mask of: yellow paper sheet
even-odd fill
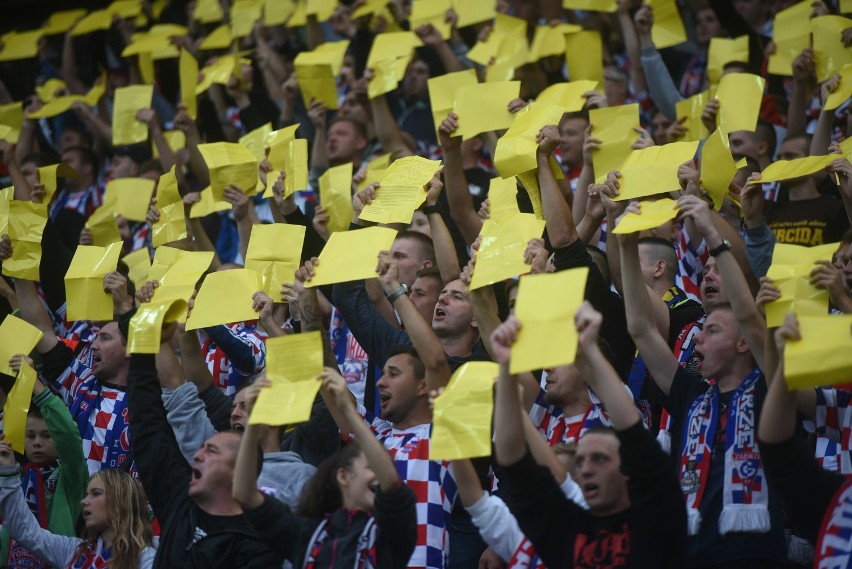
[[[96,209],[86,222],[85,226],[92,235],[93,245],[105,247],[112,243],[122,240],[115,217],[114,210],[111,204],[105,204]]]
[[[298,123],[284,128],[273,131],[267,138],[266,143],[267,147],[283,142],[288,142],[295,139],[297,130],[301,123]]]
[[[538,180],[538,169],[536,169],[526,172],[517,175],[517,178],[526,192],[533,208],[533,212],[536,217],[543,220],[544,218],[540,193],[540,186]],[[554,158],[550,156],[549,163],[551,172],[557,181],[564,178],[561,168]]]
[[[141,304],[130,322],[127,349],[128,353],[136,353],[155,354],[159,352],[161,341],[161,331],[163,322],[172,322],[182,320],[185,316],[187,309],[187,298],[192,294],[193,290],[191,286],[167,288],[160,287],[156,292],[151,302]]]
[[[472,290],[529,272],[530,268],[524,261],[524,252],[530,239],[541,237],[546,223],[531,214],[519,214],[513,217],[496,220],[490,219],[485,221],[480,234],[482,238],[479,250],[476,256],[477,261],[470,288]]]
[[[550,125],[558,125],[563,114],[563,108],[555,105],[539,103],[533,103],[522,110],[516,113],[514,122],[505,134],[498,140],[495,153],[494,163],[496,168],[502,177],[507,178],[529,171],[537,167],[536,154],[538,146],[536,138],[543,126]]]
[[[149,53],[153,59],[164,59],[178,57],[179,51],[177,47],[171,43],[170,38],[179,34],[169,33],[152,33],[137,33],[133,35],[132,41],[121,53],[121,57],[127,57]]]
[[[708,101],[709,95],[708,91],[707,90],[677,102],[675,106],[678,120],[686,116],[683,126],[687,131],[681,141],[698,141],[706,137],[708,133],[701,119],[701,115]]]
[[[106,10],[97,10],[91,12],[77,22],[71,32],[71,36],[78,36],[101,30],[108,30],[112,25],[112,14]]]
[[[369,81],[368,88],[368,96],[371,100],[390,92],[394,91],[397,87],[405,70],[409,65],[411,58],[410,57],[399,59],[392,59],[377,61],[372,68],[373,76]]]
[[[185,221],[184,205],[178,189],[178,184],[175,172],[175,165],[170,170],[162,175],[157,186],[156,204],[160,215],[159,219],[152,227],[152,243],[155,248],[167,243],[186,238],[188,233]]]
[[[387,169],[388,169],[390,161],[390,153],[374,157],[367,165],[365,177],[357,186],[357,190],[359,191],[374,183],[379,182]]]
[[[712,84],[717,84],[722,75],[723,70],[725,65],[730,62],[737,62],[748,63],[749,59],[749,44],[747,35],[743,35],[733,39],[715,37],[710,40],[707,70],[708,76]],[[775,26],[778,21],[776,15]]]
[[[620,168],[632,151],[631,145],[635,142],[638,136],[634,129],[640,125],[638,104],[632,104],[591,110],[589,114],[590,121],[593,127],[593,136],[601,140],[600,148],[593,154],[593,166],[597,183],[602,183],[609,172]]]
[[[490,219],[498,220],[508,218],[520,213],[517,203],[517,178],[513,177],[506,179],[498,177],[490,180],[488,195]]]
[[[9,313],[0,325],[0,373],[13,376],[15,375],[8,363],[11,358],[17,354],[29,355],[43,337],[43,333],[37,328],[24,320]]]
[[[104,204],[109,204],[116,215],[121,215],[129,221],[145,222],[156,182],[147,178],[120,178],[111,180],[107,184],[104,199]]]
[[[176,152],[186,147],[186,140],[184,132],[179,130],[172,130],[168,131],[163,131],[163,135],[170,149],[174,152]],[[153,156],[155,158],[159,158],[160,156],[155,142],[152,139],[151,144]]]
[[[473,85],[479,83],[474,69],[449,73],[428,79],[428,89],[436,135],[441,124],[448,114],[453,111],[455,100],[455,91],[464,86]]]
[[[153,85],[134,85],[128,87],[118,88],[115,92],[115,103],[113,111],[112,128],[113,135],[112,142],[113,146],[128,145],[148,141],[148,125],[136,119],[137,110],[151,108],[153,92]]]
[[[82,99],[88,106],[93,107],[97,105],[100,100],[104,95],[106,91],[107,77],[106,73],[104,72]]]
[[[337,0],[306,0],[305,5],[305,15],[315,15],[319,23],[325,22],[331,18],[337,5]]]
[[[583,27],[571,24],[559,24],[552,26],[548,24],[536,26],[533,41],[530,47],[527,60],[528,63],[534,63],[545,57],[552,56],[562,56],[565,52],[565,35],[582,31]]]
[[[75,96],[65,96],[57,98],[44,105],[38,110],[30,113],[25,116],[28,118],[50,118],[66,112],[74,102],[85,100],[83,96],[73,95]]]
[[[843,30],[852,27],[852,20],[839,16],[830,15],[815,18],[811,20],[811,28],[813,36],[813,46],[815,54],[815,59],[817,82],[827,81],[834,73],[838,73],[845,65],[852,62],[852,50],[845,47],[841,37]]]
[[[233,42],[233,38],[230,27],[226,24],[223,24],[215,29],[206,36],[199,45],[199,50],[211,50],[226,49],[231,46]]]
[[[263,22],[265,26],[273,26],[285,24],[295,10],[295,4],[289,1],[283,2],[279,0],[265,0],[263,12]]]
[[[59,163],[38,168],[38,178],[40,183],[44,185],[45,193],[44,203],[48,203],[58,188],[57,177],[79,179],[83,177],[66,163]]]
[[[574,322],[574,315],[583,302],[588,269],[585,267],[566,271],[525,276],[521,279],[514,313],[523,326],[511,351],[510,370],[512,374],[570,364],[575,360],[578,338]]]
[[[367,61],[366,67],[372,68],[376,62],[397,58],[405,58],[410,56],[412,50],[423,45],[414,32],[408,31],[403,32],[381,33],[376,36]]]
[[[151,266],[151,260],[149,252],[147,248],[142,248],[125,255],[121,260],[129,267],[128,279],[136,286],[137,290],[146,283]]]
[[[566,64],[571,81],[587,80],[601,83],[603,79],[602,44],[600,33],[596,31],[583,31],[581,32],[569,33],[564,36]]]
[[[59,93],[68,88],[66,82],[60,79],[52,78],[46,81],[41,85],[35,85],[35,91],[42,103],[48,103],[60,97]]]
[[[639,214],[629,213],[623,217],[618,225],[612,232],[614,234],[628,234],[651,229],[658,227],[666,222],[675,218],[678,212],[675,201],[667,198],[654,201],[641,201],[641,209]]]
[[[451,0],[431,0],[427,2],[413,2],[412,9],[409,19],[412,30],[416,30],[420,26],[428,24],[432,24],[444,40],[449,40],[451,35],[451,26],[446,20],[448,11],[452,8]]]
[[[511,126],[514,121],[514,115],[507,110],[508,103],[519,96],[520,90],[520,81],[507,81],[465,86],[458,89],[456,93],[454,111],[458,116],[459,125],[456,134],[460,134],[465,141],[477,135],[488,131],[505,129]]]
[[[335,110],[339,108],[337,93],[337,84],[330,63],[305,63],[307,59],[304,52],[296,57],[295,64],[295,70],[305,106],[309,107],[313,100],[320,101],[330,110]]]
[[[233,269],[208,274],[203,283],[194,301],[194,305],[186,324],[186,329],[191,330],[223,324],[256,319],[258,314],[252,309],[252,297],[254,293],[264,288],[261,276],[256,271],[247,269]]]
[[[546,88],[539,96],[536,100],[537,103],[544,103],[557,105],[562,107],[565,112],[576,112],[582,110],[586,102],[586,98],[582,97],[583,93],[593,90],[597,87],[598,82],[590,80],[580,80],[553,84]]]
[[[37,377],[36,371],[24,362],[4,406],[4,437],[16,452],[23,454],[24,450],[27,415],[32,397],[32,390]]]
[[[717,125],[725,128],[726,132],[745,131],[754,132],[757,124],[765,83],[764,78],[756,75],[744,73],[730,73],[721,78],[716,95],[721,107],[717,116]]]
[[[110,272],[115,270],[121,251],[122,243],[118,242],[105,247],[79,245],[64,278],[67,302],[67,317],[69,321],[82,320],[105,321],[113,319],[113,303],[111,294],[104,290],[103,279]]]
[[[0,105],[0,124],[11,128],[10,132],[3,137],[3,139],[13,144],[17,144],[18,139],[24,118],[23,113],[23,106],[21,102],[15,102],[4,105]]]
[[[216,200],[213,196],[212,188],[208,186],[200,192],[200,200],[190,207],[190,219],[202,218],[217,212],[233,208],[230,203],[220,200]]]
[[[294,282],[296,270],[300,267],[301,256],[305,235],[306,227],[301,225],[275,224],[255,224],[252,229],[245,260],[245,267],[256,272],[261,276],[264,292],[274,300],[280,300],[281,284],[287,282]]]
[[[245,146],[258,161],[265,159],[266,139],[272,132],[272,127],[271,123],[267,123],[240,137],[238,141],[241,145]]]
[[[8,235],[12,243],[12,256],[2,263],[2,273],[8,276],[35,281],[40,280],[39,271],[42,250],[41,245],[41,240],[47,217],[47,204],[42,204],[13,200],[9,205]]]
[[[773,20],[773,42],[775,46],[775,51],[769,58],[768,73],[773,75],[792,76],[792,63],[805,48],[809,47],[810,39],[810,29],[808,24],[812,10],[810,0],[804,0],[778,12]]]
[[[306,139],[296,139],[285,142],[281,142],[271,145],[268,160],[274,171],[285,170],[286,176],[284,181],[285,185],[284,198],[288,197],[297,191],[305,190],[308,186],[308,147]],[[272,187],[277,177],[267,176],[267,187],[264,197],[272,197],[273,193]]]
[[[360,215],[360,219],[379,223],[410,223],[414,212],[425,200],[427,193],[424,187],[432,178],[441,165],[440,161],[435,161],[415,156],[398,159],[390,166],[381,180],[376,197],[371,204],[365,206]]]
[[[377,265],[379,252],[390,249],[397,234],[395,230],[389,228],[376,226],[358,230],[333,233],[319,257],[320,263],[316,270],[315,275],[305,286],[312,287],[372,278],[376,276],[375,270]]]
[[[44,34],[41,30],[24,32],[17,32],[3,39],[3,48],[0,52],[0,62],[33,58],[38,55],[38,42]]]
[[[808,282],[816,260],[830,260],[837,247],[836,243],[812,247],[807,247],[777,243],[773,252],[772,263],[767,274],[781,291],[782,296],[776,301],[767,303],[765,307],[768,327],[776,327],[782,325],[787,312],[793,311],[800,316],[822,316],[828,313],[828,294],[825,289],[815,287]]]
[[[8,222],[9,218],[9,203],[12,201],[14,193],[14,187],[9,187],[0,189],[0,236],[7,233]]]
[[[197,118],[197,103],[196,92],[198,81],[198,63],[192,54],[185,49],[181,49],[179,60],[179,77],[181,98],[181,102],[186,106],[188,115],[194,120]]]
[[[852,343],[852,315],[822,315],[818,316],[798,316],[801,341],[787,341],[784,357],[784,369],[786,382],[790,389],[806,389],[820,386],[844,384],[849,382],[852,365],[852,352],[849,348]]]
[[[828,96],[823,107],[824,110],[834,110],[842,104],[852,96],[852,64],[846,64],[839,72],[840,77],[840,82],[836,90]],[[1,122],[0,124],[5,124]]]
[[[619,194],[613,201],[621,201],[654,195],[680,188],[677,176],[677,171],[680,165],[693,158],[698,147],[698,142],[675,142],[666,145],[650,147],[634,151],[628,156],[620,169],[621,174]]]
[[[749,184],[759,184],[787,180],[810,175],[822,170],[830,163],[841,156],[835,154],[811,156],[792,160],[779,160],[769,165],[761,174],[761,179],[754,181],[750,181]]]
[[[208,89],[213,84],[227,85],[234,71],[237,61],[234,55],[230,54],[220,56],[216,61],[206,66],[201,70],[202,80],[198,82],[195,91],[196,95],[200,95]],[[240,58],[240,63],[250,63],[250,60]]]
[[[457,369],[451,378],[444,392],[435,399],[433,415],[433,429],[430,441],[430,460],[455,460],[487,456],[491,455],[491,428],[494,397],[493,388],[495,379],[499,372],[499,366],[492,362],[467,362]]]
[[[263,0],[236,0],[231,7],[231,25],[233,38],[242,38],[252,34],[255,22],[260,19],[263,7]]]
[[[320,203],[329,217],[328,228],[331,233],[347,230],[353,217],[354,211],[352,205],[352,181],[353,166],[352,162],[330,168],[319,177]]]
[[[194,9],[192,13],[192,19],[204,24],[209,23],[214,23],[222,21],[224,17],[221,3],[217,0],[196,0]]]
[[[239,144],[223,142],[199,144],[198,149],[201,153],[210,172],[210,184],[212,195],[215,201],[222,201],[224,189],[232,184],[236,185],[245,193],[250,194],[256,186],[258,177],[258,161],[247,148]]]
[[[321,384],[318,378],[323,369],[323,353],[321,332],[316,331],[300,334],[296,334],[271,338],[267,342],[267,363],[266,374],[272,386],[262,389],[249,418],[249,424],[264,424],[276,426],[303,422],[309,419],[314,401]]]
[[[165,246],[157,248],[147,279],[159,281],[163,287],[178,287],[187,285],[193,288],[210,265],[214,256],[213,252],[189,252]],[[160,289],[156,289],[155,296],[159,293]]]
[[[684,25],[675,0],[647,0],[653,9],[654,21],[652,28],[652,39],[657,49],[661,49],[681,44],[687,41]]]
[[[562,0],[562,7],[568,9],[605,12],[616,12],[618,7],[616,0]]]
[[[710,136],[702,147],[700,176],[701,184],[713,200],[714,207],[718,212],[721,208],[725,197],[729,192],[729,187],[738,169],[729,147],[728,136],[723,127],[718,127]]]
[[[83,9],[72,9],[52,13],[43,27],[42,32],[46,35],[52,35],[63,34],[70,30],[77,21],[86,15],[87,10]]]
[[[487,21],[495,17],[496,11],[496,0],[453,0],[454,11],[456,12],[457,18],[456,27],[460,28]]]

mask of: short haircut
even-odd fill
[[[421,269],[416,272],[416,278],[434,278],[441,282],[442,287],[445,284],[441,275],[440,270],[436,263],[431,266]]]
[[[581,438],[587,435],[592,434],[598,434],[611,436],[618,439],[616,432],[612,427],[601,425],[594,425],[586,430],[581,436]]]
[[[410,357],[415,379],[419,380],[425,378],[425,366],[416,350],[413,346],[403,345],[398,345],[390,350],[388,354],[388,359],[398,355],[407,355]]]
[[[663,260],[666,264],[666,277],[673,282],[677,273],[677,256],[673,244],[665,239],[654,237],[647,237],[639,239],[639,245],[644,245],[647,249],[650,257],[652,261]]]
[[[79,153],[82,160],[91,166],[93,176],[97,177],[100,166],[100,161],[96,153],[91,149],[80,146],[73,146],[66,149],[63,154],[74,151]]]
[[[28,155],[21,161],[21,165],[28,163],[34,163],[36,167],[43,167],[58,163],[60,160],[59,156],[52,152],[35,152]]]
[[[775,128],[772,123],[764,119],[759,119],[754,133],[756,141],[768,143],[769,151],[769,155],[774,156],[776,151],[777,143],[777,134]]]
[[[405,230],[398,233],[395,240],[404,239],[410,239],[416,242],[417,246],[417,250],[421,261],[430,260],[434,266],[438,264],[432,239],[420,232]]]
[[[564,113],[560,121],[560,122],[572,119],[578,119],[583,120],[587,123],[590,123],[589,113],[586,109],[578,111]]]
[[[607,254],[596,246],[587,244],[586,249],[598,268],[607,284],[612,284],[612,279],[610,269],[608,263],[608,258]]]
[[[351,124],[355,130],[358,135],[365,140],[368,139],[366,126],[360,121],[350,116],[346,117],[338,117],[333,120],[328,126],[329,130],[334,125],[338,123],[345,122]]]

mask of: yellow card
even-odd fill
[[[596,89],[598,82],[591,80],[579,80],[570,82],[558,83],[551,85],[542,92],[536,100],[537,103],[544,103],[557,105],[562,107],[565,112],[576,112],[582,110],[587,100],[582,96],[582,94]]]
[[[840,78],[840,82],[836,90],[828,96],[823,107],[824,110],[834,110],[851,97],[852,97],[852,64],[846,64],[839,72]],[[2,111],[2,107],[0,107],[0,114]],[[6,124],[1,122],[0,124]]]
[[[314,401],[321,385],[318,378],[323,370],[323,350],[321,332],[316,331],[300,334],[296,334],[271,338],[267,342],[267,363],[266,374],[272,386],[262,389],[249,418],[250,425],[263,424],[275,426],[304,422],[309,419]]]
[[[0,189],[0,236],[7,233],[8,222],[9,218],[9,203],[12,201],[14,193],[14,187],[9,187]]]
[[[591,110],[589,116],[593,129],[593,136],[601,140],[600,148],[593,155],[593,165],[597,183],[602,183],[609,172],[620,168],[632,151],[631,146],[639,136],[634,129],[640,126],[638,104],[632,104]]]
[[[715,37],[710,40],[707,70],[709,79],[712,84],[717,84],[722,75],[723,70],[725,65],[730,62],[737,62],[748,63],[749,59],[749,44],[747,35],[743,35],[733,39]],[[778,21],[776,15],[775,26]]]
[[[455,98],[454,111],[459,117],[459,124],[456,134],[462,136],[464,141],[481,133],[509,128],[514,121],[514,115],[508,111],[508,103],[519,96],[520,90],[520,81],[507,81],[465,86],[458,89]]]
[[[177,130],[173,130],[169,131],[163,131],[163,135],[170,149],[174,152],[176,152],[186,147],[186,139],[183,131]],[[160,156],[155,142],[152,139],[151,143],[153,158],[159,158]]]
[[[151,259],[147,248],[142,248],[125,255],[121,260],[128,266],[129,270],[128,279],[136,285],[137,290],[147,282],[147,278],[151,267]]]
[[[175,172],[175,165],[169,171],[162,175],[157,186],[156,204],[159,211],[159,220],[152,225],[152,244],[155,248],[161,245],[186,238],[188,234],[185,219],[184,205],[178,189],[178,184]]]
[[[787,76],[792,76],[792,64],[795,59],[810,43],[810,28],[808,24],[812,10],[810,1],[804,0],[778,12],[775,16],[773,23],[773,42],[775,46],[775,52],[769,56],[768,74]]]
[[[0,373],[12,376],[16,375],[7,363],[16,354],[29,355],[43,337],[43,333],[39,329],[25,321],[9,313],[0,325]]]
[[[409,20],[411,29],[414,30],[423,25],[432,24],[444,40],[449,40],[451,35],[451,27],[447,19],[447,12],[452,9],[451,0],[431,0],[428,2],[414,2]]]
[[[368,89],[368,96],[371,100],[390,92],[394,91],[400,82],[400,77],[411,61],[410,55],[408,58],[400,59],[392,59],[377,61],[372,69],[373,77],[369,80]]]
[[[56,191],[58,187],[57,177],[79,179],[83,177],[66,163],[59,163],[53,165],[38,167],[38,174],[39,182],[44,185],[45,193],[45,203],[49,202]]]
[[[301,256],[305,235],[306,227],[301,225],[275,224],[255,224],[252,229],[245,260],[245,268],[253,270],[261,276],[264,292],[274,300],[279,301],[281,297],[280,293],[282,283],[294,282],[296,272],[300,266]]]
[[[454,108],[456,90],[464,86],[477,84],[478,80],[474,69],[449,73],[428,79],[428,90],[436,136],[441,123]]]
[[[799,315],[798,319],[801,341],[788,341],[784,355],[784,365],[785,379],[790,389],[805,389],[819,386],[844,384],[849,382],[849,371],[852,366],[852,352],[849,348],[852,340],[852,315],[833,315],[805,316]]]
[[[749,184],[759,184],[786,180],[810,175],[822,170],[829,164],[841,156],[837,154],[810,156],[792,160],[779,160],[769,165],[761,174],[761,179],[754,181],[750,181]]]
[[[320,203],[329,217],[328,228],[330,233],[347,230],[354,214],[352,206],[352,181],[353,165],[351,162],[330,168],[319,177]]]
[[[179,60],[179,78],[180,84],[181,102],[186,106],[188,115],[194,120],[197,118],[197,101],[196,92],[198,81],[198,63],[192,54],[185,49],[181,49]]]
[[[231,29],[227,24],[223,24],[208,34],[199,45],[199,50],[208,50],[227,49],[233,44],[233,37],[231,33]]]
[[[194,289],[190,286],[172,288],[164,287],[158,288],[151,302],[141,304],[130,322],[127,349],[128,353],[136,353],[157,354],[160,348],[161,340],[161,333],[163,322],[172,322],[184,319],[187,309],[187,299],[192,293]]]
[[[153,85],[135,85],[116,89],[112,128],[113,135],[112,142],[113,146],[128,145],[148,141],[148,126],[135,118],[138,110],[152,107]]]
[[[224,19],[224,15],[221,3],[217,0],[196,0],[194,9],[192,13],[192,19],[204,24],[221,22]]]
[[[548,24],[536,26],[532,44],[530,47],[527,62],[534,63],[545,57],[552,56],[562,56],[565,52],[565,35],[580,32],[584,29],[580,26],[562,23],[552,26]]]
[[[717,119],[717,126],[724,126],[726,132],[744,131],[755,132],[763,95],[765,82],[764,78],[757,75],[742,73],[729,73],[721,78],[716,96],[720,103],[720,107]]]
[[[233,208],[230,203],[220,200],[217,201],[214,197],[211,187],[209,186],[200,192],[200,200],[190,207],[190,219],[202,218],[217,212]]]
[[[47,204],[41,204],[14,200],[9,203],[8,235],[12,243],[13,250],[11,257],[2,263],[2,274],[12,277],[35,281],[40,281],[39,270],[42,250],[41,243],[43,232],[47,219]]]
[[[612,201],[622,201],[649,196],[680,188],[677,176],[677,171],[680,165],[689,160],[693,159],[698,147],[698,142],[675,142],[660,146],[655,146],[633,151],[627,158],[620,168],[621,173],[619,195]]]
[[[441,166],[440,161],[435,161],[415,156],[409,156],[395,161],[387,170],[381,180],[375,199],[369,204],[364,207],[360,215],[360,219],[380,223],[403,223],[410,224],[414,212],[425,200],[427,192],[424,187],[432,178]]]
[[[286,142],[276,143],[270,147],[268,159],[274,171],[286,170],[284,198],[308,187],[309,170],[308,165],[308,148],[306,139],[296,139]],[[268,176],[267,181],[268,185],[264,197],[272,197],[273,193],[272,187],[275,178]]]
[[[100,100],[104,95],[106,91],[107,77],[105,71],[83,98],[83,100],[88,106],[93,107],[97,105]]]
[[[377,265],[379,252],[390,249],[398,231],[389,228],[375,226],[357,230],[333,233],[319,257],[320,263],[316,270],[315,275],[305,286],[312,287],[372,278],[376,276],[375,270]]]
[[[837,247],[836,243],[812,247],[806,247],[789,244],[777,243],[773,252],[772,263],[767,274],[781,291],[782,295],[778,300],[766,304],[765,308],[768,328],[776,327],[782,325],[787,312],[792,311],[799,316],[823,316],[827,314],[829,297],[825,289],[815,287],[809,283],[809,276],[814,267],[814,262],[818,260],[830,260]]]
[[[725,196],[728,195],[730,185],[738,169],[730,150],[728,136],[723,127],[719,127],[712,133],[703,146],[701,152],[701,165],[700,174],[701,184],[713,200],[714,209],[718,211],[721,209]]]
[[[128,57],[136,55],[150,54],[153,60],[179,57],[179,51],[177,47],[171,43],[170,38],[177,34],[170,31],[163,33],[137,33],[133,35],[132,43],[125,47],[121,54],[122,57]]]
[[[698,141],[706,137],[708,133],[701,119],[701,115],[708,101],[709,95],[708,91],[707,90],[677,102],[675,106],[678,121],[684,117],[687,117],[683,125],[687,132],[681,140],[686,141]]]
[[[238,142],[247,148],[255,158],[259,161],[263,160],[266,156],[266,141],[268,137],[272,132],[272,127],[271,123],[266,123],[239,138]]]
[[[817,81],[822,82],[828,80],[834,73],[838,73],[845,65],[852,62],[852,51],[845,47],[841,37],[843,30],[852,27],[852,20],[839,16],[830,15],[815,18],[811,20],[811,28],[813,36],[813,46],[815,53],[815,58]]]
[[[494,381],[499,372],[499,367],[495,362],[466,362],[454,372],[446,388],[434,401],[433,422],[433,429],[430,441],[430,460],[455,460],[478,457],[490,456],[492,438],[491,434],[494,394]]]
[[[652,28],[652,39],[656,47],[660,49],[673,46],[678,45],[687,41],[684,25],[675,0],[647,0],[653,9],[654,21]]]
[[[83,9],[71,9],[52,13],[45,24],[42,28],[43,35],[52,35],[63,34],[70,30],[77,21],[86,15],[87,10]]]
[[[44,34],[41,30],[24,32],[16,32],[10,36],[5,37],[3,41],[3,48],[0,52],[0,62],[5,61],[11,61],[32,58],[38,56],[38,42]]]
[[[224,189],[232,184],[236,185],[246,194],[252,193],[257,184],[258,176],[258,161],[247,148],[239,144],[223,142],[199,144],[198,149],[201,153],[210,172],[210,184],[212,195],[215,201],[222,201]]]
[[[252,307],[252,296],[256,292],[264,289],[262,278],[256,271],[248,269],[232,269],[208,274],[201,287],[194,302],[194,306],[187,320],[186,329],[191,330],[236,322],[257,319],[257,314]]]
[[[278,0],[265,0],[263,11],[263,19],[264,25],[268,27],[285,24],[295,10],[296,6],[291,2],[282,2]]]
[[[641,209],[639,214],[631,213],[626,214],[618,225],[612,232],[614,234],[628,234],[656,228],[668,221],[673,219],[677,216],[678,210],[675,200],[666,198],[654,201],[641,201]]]
[[[24,446],[27,417],[32,396],[33,387],[37,377],[36,371],[24,362],[4,406],[4,437],[16,452],[23,454],[25,450]]]
[[[482,241],[476,256],[476,266],[471,282],[470,291],[529,272],[530,266],[524,263],[524,252],[530,239],[541,237],[546,223],[531,214],[519,214],[510,218],[485,220],[481,231]]]
[[[61,97],[57,93],[63,90],[67,89],[67,83],[61,79],[51,78],[44,82],[44,84],[35,86],[35,91],[38,97],[44,103],[48,103]]]
[[[496,14],[496,0],[453,0],[453,7],[457,17],[456,27],[460,28],[487,21],[494,18]]]
[[[79,245],[64,278],[67,302],[67,321],[83,320],[106,321],[113,319],[113,305],[112,296],[104,290],[103,279],[110,272],[115,270],[121,253],[122,243],[117,242],[106,247]]]
[[[564,35],[565,52],[566,63],[571,81],[585,80],[599,82],[603,81],[603,67],[602,58],[603,48],[600,33],[596,31],[581,31],[583,32],[568,33]]]
[[[116,215],[122,215],[126,220],[145,222],[156,182],[147,178],[121,178],[110,180],[107,184],[103,203],[110,205]]]
[[[521,213],[517,204],[517,178],[513,177],[506,179],[498,177],[490,180],[488,195],[490,205],[489,209],[490,219],[498,220],[507,218]]]
[[[313,100],[321,101],[330,110],[335,110],[339,108],[338,101],[336,79],[331,64],[326,62],[318,63],[311,62],[310,53],[302,52],[295,59],[295,70],[305,106],[309,107]]]
[[[255,23],[260,19],[263,6],[263,0],[236,0],[231,7],[231,22],[232,34],[234,38],[242,38],[252,34]]]
[[[106,10],[97,10],[91,12],[76,23],[71,32],[71,36],[78,36],[101,30],[108,30],[112,25],[112,14]]]
[[[118,228],[112,204],[106,203],[96,209],[86,222],[85,226],[92,235],[93,244],[104,248],[114,242],[123,241]]]
[[[588,271],[587,267],[552,273],[526,275],[521,279],[514,313],[523,325],[512,348],[510,367],[511,374],[571,364],[575,360],[578,338],[574,322],[574,315],[583,302]]]
[[[494,158],[494,165],[502,177],[507,178],[535,169],[537,165],[536,156],[538,145],[536,138],[541,129],[547,125],[558,125],[563,114],[563,108],[555,105],[539,103],[532,103],[522,110],[516,113],[514,122],[505,134],[498,140]]]
[[[592,11],[607,12],[611,13],[617,11],[617,0],[562,0],[562,4],[563,8],[570,9]]]

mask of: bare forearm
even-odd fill
[[[434,212],[427,215],[433,243],[440,272],[443,282],[450,282],[457,279],[461,271],[453,240],[449,230],[446,225],[440,212]]]
[[[538,179],[541,192],[542,208],[544,212],[547,230],[551,243],[556,248],[563,248],[575,242],[578,238],[577,230],[574,224],[570,207],[562,195],[556,180],[550,169],[548,156],[538,152],[537,156],[538,168]]]
[[[804,134],[806,131],[806,124],[807,120],[806,113],[808,85],[798,81],[794,81],[789,105],[787,113],[787,124],[788,134]]]
[[[176,158],[173,151],[165,137],[161,128],[157,127],[153,127],[148,130],[157,148],[159,155],[159,161],[164,172],[168,172],[176,162]]]
[[[450,377],[450,372],[442,346],[435,333],[408,297],[403,295],[394,303],[413,345],[426,368],[427,389],[431,390],[446,386]]]
[[[257,470],[259,439],[259,425],[247,424],[241,438],[239,451],[233,476],[233,498],[246,510],[254,509],[262,505],[264,499],[257,487],[257,478],[259,474]]]
[[[574,194],[572,206],[572,212],[575,225],[579,226],[580,222],[586,215],[588,199],[588,186],[594,182],[594,173],[593,166],[584,163],[579,177]]]
[[[526,451],[526,444],[524,438],[524,429],[519,411],[520,405],[516,379],[509,372],[508,364],[500,364],[496,391],[495,408],[495,450],[498,463],[504,466],[508,466],[516,463],[522,458]]]
[[[183,332],[180,336],[180,342],[183,372],[187,380],[195,384],[199,392],[201,392],[213,385],[213,378],[201,351],[197,335],[193,330],[189,332]]]
[[[385,152],[396,153],[405,153],[405,155],[410,155],[410,151],[403,141],[401,132],[391,112],[385,94],[370,100],[373,114],[373,121],[377,138]]]
[[[596,344],[584,349],[584,355],[592,373],[587,376],[590,386],[600,398],[604,405],[615,429],[619,431],[625,431],[640,421],[641,417],[630,396],[615,371]]]
[[[353,407],[348,407],[344,414],[352,428],[352,433],[356,438],[365,457],[376,476],[383,491],[388,492],[397,488],[401,482],[396,469],[388,453]]]
[[[795,394],[788,390],[784,377],[783,366],[778,366],[764,403],[758,430],[759,440],[769,443],[779,443],[792,437],[796,429],[796,409]]]
[[[55,334],[51,320],[40,300],[33,281],[15,278],[15,290],[19,305],[21,318],[40,330],[44,335],[37,345],[37,350],[41,353],[45,353],[54,347],[58,340]]]
[[[811,140],[810,151],[810,155],[823,155],[828,153],[828,148],[831,142],[831,138],[835,114],[835,110],[821,110],[816,127]]]
[[[460,148],[445,151],[444,182],[451,217],[458,227],[468,245],[472,244],[481,231],[482,222],[474,208],[473,198],[470,194],[464,173],[463,165]]]
[[[555,480],[559,482],[564,481],[567,475],[567,470],[533,424],[528,415],[522,412],[521,415],[521,420],[523,424],[525,439],[532,455],[536,462],[550,470]]]
[[[461,71],[465,68],[463,66],[446,41],[443,41],[433,47],[437,53],[447,73]]]
[[[587,244],[591,243],[599,229],[603,218],[597,219],[593,219],[586,214],[577,225],[577,233],[580,240]]]

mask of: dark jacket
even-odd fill
[[[158,568],[213,568],[252,567],[261,568],[280,567],[283,561],[261,542],[244,515],[230,516],[213,516],[200,509],[187,493],[192,471],[180,451],[166,416],[153,355],[133,354],[131,358],[128,379],[128,407],[131,418],[130,428],[133,452],[146,494],[159,520],[162,530],[154,566]]]

